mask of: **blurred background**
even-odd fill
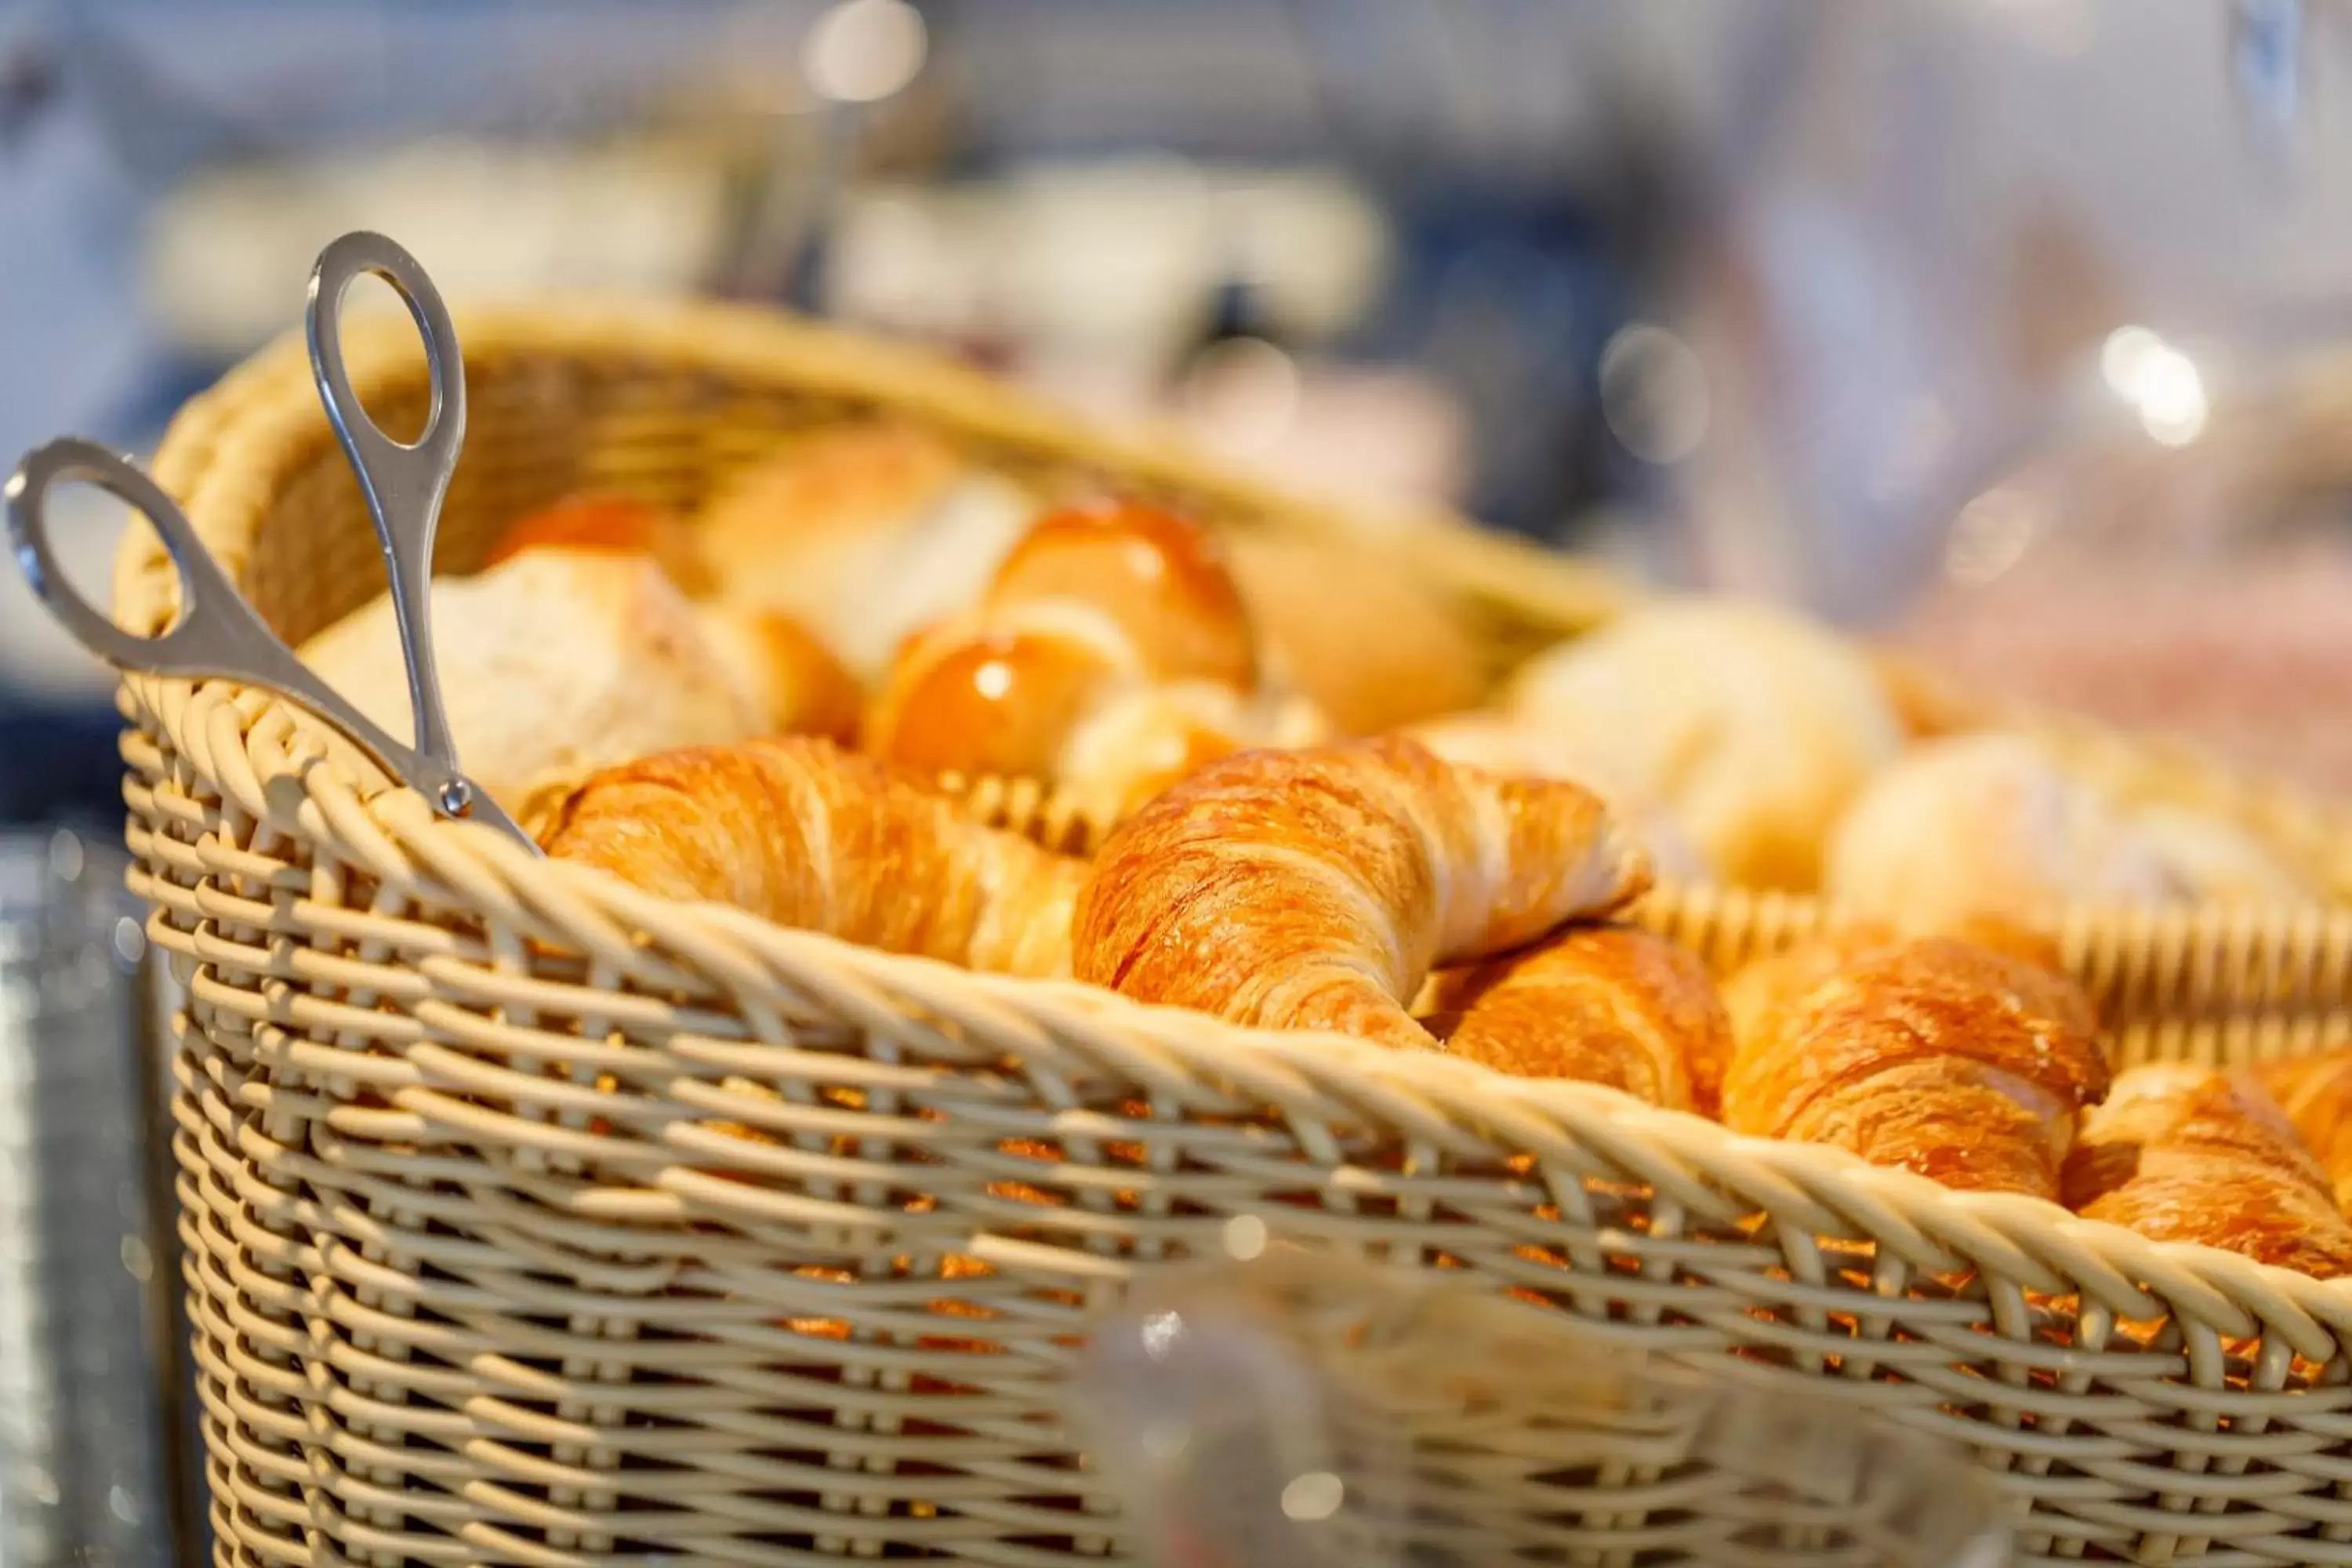
[[[2352,790],[2352,4],[2325,0],[0,0],[0,454],[69,431],[149,452],[177,405],[296,320],[310,258],[346,228],[383,228],[418,254],[454,300],[580,286],[761,300],[939,346],[1110,422],[1165,425],[1286,483],[1379,507],[1444,505],[1664,585],[1765,594],[1916,649],[1974,683],[2190,739],[2330,791]],[[130,1562],[183,1553],[187,1486],[149,1436],[171,1388],[167,1194],[138,1150],[160,1150],[135,923],[118,899],[119,767],[108,682],[0,572],[0,1071],[9,1139],[75,1138],[56,1159],[19,1152],[0,1215],[0,1365],[36,1370],[0,1439],[0,1554]],[[87,582],[101,581],[117,524],[95,503],[74,538]],[[69,1299],[20,1282],[63,1269],[85,1284]]]
[[[1435,500],[1667,584],[1767,593],[1926,647],[1974,679],[2142,723],[2158,721],[2320,783],[2352,784],[2352,752],[2311,692],[2351,686],[2330,465],[2352,373],[2333,361],[2352,265],[2352,17],[2330,0],[503,0],[318,5],[289,0],[0,5],[0,451],[73,430],[145,450],[177,405],[294,319],[309,258],[335,232],[365,225],[398,236],[459,299],[579,285],[752,297],[940,344],[1108,419],[1173,421],[1239,461],[1376,505]],[[0,586],[0,818],[113,815],[114,765],[103,685],[9,584]],[[98,513],[82,538],[94,564],[112,548]]]

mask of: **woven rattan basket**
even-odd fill
[[[1034,1568],[1120,1552],[1116,1517],[1060,1426],[1055,1386],[1076,1337],[1138,1268],[1203,1247],[1235,1216],[1398,1265],[1452,1268],[1570,1311],[1625,1345],[1815,1386],[1976,1446],[2020,1514],[2034,1557],[2352,1563],[2352,1292],[2212,1252],[2155,1245],[2028,1200],[1963,1195],[1809,1147],[1754,1142],[1591,1089],[1517,1080],[1329,1038],[1258,1036],[1074,986],[998,981],[647,896],[430,815],[250,689],[131,678],[123,688],[134,875],[188,989],[177,1060],[183,1220],[222,1561],[587,1563],[645,1554],[772,1564],[924,1553]],[[1168,493],[1235,526],[1342,528],[1344,521],[1065,426],[963,375],[755,314],[576,307],[462,320],[473,418],[442,538],[456,564],[516,511],[587,484],[684,503],[793,426],[887,406],[1018,470]],[[159,458],[160,475],[266,618],[298,637],[375,590],[381,574],[355,489],[290,344],[244,367],[184,413]],[[2065,942],[2136,1054],[2242,1058],[2300,1049],[2352,1025],[2352,936],[2341,919],[2188,913],[2132,920],[2067,916]],[[1613,1562],[1722,1537],[1706,1477],[1639,1467],[1564,1470],[1533,1443],[1485,1454],[1495,1504],[1556,1561]],[[1609,613],[1608,585],[1434,523],[1393,538],[1484,617],[1501,656]],[[1819,923],[1820,910],[1728,897],[1651,910],[1720,957]],[[361,395],[395,429],[425,391],[412,341],[354,330],[347,358]],[[173,605],[161,556],[134,538],[117,583],[125,623],[158,628]],[[1748,1534],[1727,1561],[1810,1561],[1825,1538],[1804,1530]],[[2288,823],[2329,848],[2323,817]]]

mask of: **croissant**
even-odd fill
[[[1157,790],[1170,773],[1257,742],[1320,738],[1320,726],[1260,691],[1255,635],[1232,575],[1213,539],[1189,521],[1151,507],[1116,504],[1061,510],[1038,522],[1006,558],[977,605],[909,638],[866,714],[863,744],[875,754],[935,773],[998,774],[1055,781],[1119,808]],[[1192,694],[1158,701],[1149,694],[1181,688]]]
[[[2055,1196],[2078,1110],[2105,1095],[2109,1073],[2091,1007],[2078,987],[2032,958],[1950,936],[1902,937],[1866,929],[1751,964],[1726,988],[1737,1042],[1722,1095],[1725,1123],[1739,1132],[1841,1146],[1874,1163],[1912,1169],[1953,1187]]]
[[[1084,868],[1016,836],[965,822],[949,802],[873,761],[819,739],[795,736],[670,752],[613,767],[590,778],[563,803],[544,841],[551,858],[603,868],[649,892],[675,899],[725,902],[785,925],[819,931],[859,944],[1018,975],[1057,977],[1069,973],[1071,914]]]
[[[2254,1069],[2255,1079],[2274,1099],[2328,1176],[2338,1209],[2352,1214],[2352,1047],[2340,1047],[2305,1057],[2264,1064]]]
[[[1451,1053],[1520,1077],[1570,1079],[1606,1085],[1654,1105],[1714,1113],[1731,1047],[1730,1024],[1705,967],[1693,952],[1664,938],[1625,926],[1574,927],[1524,952],[1440,975],[1432,989],[1432,1023]]]
[[[2065,1202],[2085,1216],[2118,1223],[2152,1238],[2202,1243],[2325,1279],[2352,1273],[2352,1227],[2337,1210],[2325,1176],[2276,1104],[2250,1080],[2191,1066],[2163,1064],[2139,1067],[2118,1077],[2107,1102],[2088,1115],[2064,1172]]]
[[[1433,964],[1484,957],[1525,944],[1576,918],[1607,913],[1647,889],[1650,869],[1591,793],[1572,784],[1505,779],[1445,763],[1417,743],[1391,737],[1294,752],[1249,752],[1216,762],[1160,795],[1106,839],[1078,900],[1073,942],[1076,974],[1141,1000],[1191,1006],[1243,1024],[1275,1028],[1341,1030],[1389,1045],[1431,1047],[1434,1037],[1406,1011]]]

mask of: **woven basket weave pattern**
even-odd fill
[[[156,934],[190,985],[177,1070],[183,1216],[222,1562],[584,1563],[651,1553],[775,1565],[914,1552],[1024,1566],[1120,1553],[1115,1521],[1059,1426],[1052,1388],[1075,1337],[1136,1268],[1209,1247],[1235,1214],[1269,1215],[1276,1232],[1490,1283],[1572,1311],[1610,1340],[1819,1388],[1978,1445],[2025,1520],[2028,1557],[2352,1563],[2351,1294],[2219,1253],[2158,1246],[2022,1199],[1961,1195],[1815,1148],[1758,1142],[1575,1085],[1528,1083],[1333,1040],[1256,1036],[1075,987],[999,981],[654,900],[371,790],[280,705],[229,685],[131,679],[124,685],[131,840]],[[1064,431],[971,386],[728,311],[645,321],[582,311],[464,322],[474,423],[443,539],[459,563],[514,512],[588,483],[685,503],[793,426],[889,404],[1038,477],[1120,475],[1240,520],[1248,493]],[[183,416],[158,466],[265,616],[297,637],[378,589],[373,545],[296,353],[281,350],[238,373]],[[2122,1019],[2128,1053],[2234,1059],[2305,1048],[2341,1026],[2351,945],[2336,919],[2185,915],[2070,924],[2067,949]],[[1496,1500],[1481,1539],[1601,1563],[1676,1547],[1725,1562],[1841,1561],[1830,1521],[1739,1533],[1725,1478],[1635,1462],[1570,1472],[1487,1434],[1463,1433],[1464,1456]],[[1717,956],[1773,944],[1824,918],[1816,906],[1730,894],[1649,911]],[[412,347],[354,339],[353,379],[390,424],[422,386]],[[131,547],[120,579],[126,620],[156,626],[170,613],[152,552]]]

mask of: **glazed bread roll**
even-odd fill
[[[871,423],[831,427],[804,434],[720,489],[699,518],[700,550],[723,594],[730,600],[787,613],[831,647],[863,680],[877,677],[912,631],[970,602],[1033,517],[1036,503],[1018,485],[976,468],[939,437],[908,425]]]
[[[1512,777],[1562,780],[1585,785],[1602,796],[1614,816],[1642,842],[1661,881],[1689,883],[1712,880],[1716,875],[1687,833],[1669,812],[1639,797],[1620,780],[1611,778],[1607,760],[1583,754],[1573,742],[1493,710],[1478,710],[1449,715],[1407,727],[1402,732],[1447,761]]]
[[[1864,930],[1763,960],[1737,975],[1726,990],[1736,1045],[1723,1095],[1724,1121],[1738,1132],[1843,1147],[1873,1163],[1913,1170],[1957,1189],[2018,1192],[2054,1199],[2079,1110],[2105,1095],[2109,1075],[2091,1006],[2074,984],[2028,958],[1949,936],[1901,937]]]
[[[433,642],[452,732],[463,765],[511,815],[532,816],[544,792],[566,786],[594,768],[678,746],[730,742],[755,731],[761,721],[749,695],[709,643],[692,607],[650,557],[638,553],[533,549],[471,578],[437,579],[434,584]],[[397,625],[388,595],[380,595],[307,642],[299,652],[309,667],[389,733],[412,735],[413,719]]]
[[[1895,755],[1903,741],[1900,722],[1867,661],[1832,635],[1796,616],[1758,605],[1697,599],[1645,608],[1535,659],[1513,680],[1504,705],[1512,714],[1600,762],[1625,795],[1663,808],[1680,822],[1709,865],[1735,883],[1806,890],[1819,882],[1821,840],[1867,776]]]
[[[1988,733],[1928,742],[1886,769],[1868,785],[1838,826],[1827,850],[1826,892],[1858,911],[1931,927],[1982,912],[2022,914],[2069,900],[2151,904],[2170,897],[2174,885],[2155,846],[2093,789],[2067,774],[2039,745],[2019,735]]]
[[[1387,553],[1367,546],[1264,533],[1235,532],[1229,546],[1234,570],[1274,660],[1288,683],[1327,714],[1340,735],[1370,735],[1469,707],[1480,699],[1487,681],[1480,649],[1448,605]]]
[[[2088,1114],[2065,1170],[2065,1202],[2086,1217],[2119,1224],[2155,1239],[2201,1243],[2326,1279],[2352,1273],[2352,1227],[2339,1213],[2322,1173],[2279,1110],[2256,1084],[2201,1068],[2164,1063],[2137,1068],[2118,1077],[2106,1103]]]
[[[1572,927],[1521,952],[1439,975],[1432,989],[1430,1025],[1450,1052],[1512,1075],[1596,1082],[1662,1107],[1714,1114],[1731,1047],[1730,1026],[1706,968],[1693,952],[1665,939],[1624,926]]]
[[[646,891],[674,899],[727,903],[784,925],[817,931],[862,945],[1016,975],[1059,977],[1068,974],[1071,912],[1084,868],[1019,837],[967,822],[943,799],[868,759],[813,737],[789,737],[675,752],[623,764],[593,776],[562,804],[544,841],[551,858],[605,869]]]
[[[2273,1098],[2326,1173],[2338,1211],[2352,1214],[2352,1047],[2340,1047],[2305,1057],[2264,1064],[2253,1070],[2257,1082]]]
[[[1116,817],[1193,766],[1251,744],[1297,743],[1322,738],[1322,724],[1310,709],[1261,689],[1255,634],[1218,546],[1191,521],[1148,506],[1120,503],[1059,510],[1036,524],[1011,552],[974,606],[911,637],[866,712],[863,743],[875,754],[929,773],[1027,777],[1061,784],[1103,816]]]
[[[1406,1010],[1434,964],[1474,960],[1528,943],[1572,920],[1614,910],[1647,888],[1650,871],[1592,794],[1570,784],[1506,779],[1449,765],[1412,742],[1391,738],[1298,751],[1246,752],[1215,763],[1169,789],[1110,835],[1099,852],[1076,909],[1074,957],[1077,976],[1140,1000],[1193,1007],[1246,1026],[1339,1030],[1388,1045],[1431,1047],[1434,1039]]]

